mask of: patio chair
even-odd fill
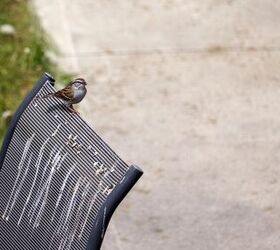
[[[13,118],[3,143],[0,158],[0,249],[14,250],[21,249],[29,250],[46,249],[82,249],[95,250],[100,249],[103,238],[110,219],[115,209],[137,181],[143,173],[141,169],[133,165],[129,167],[94,131],[79,115],[70,112],[61,101],[54,98],[41,98],[47,94],[55,91],[53,86],[55,81],[49,74],[45,73],[18,109]]]

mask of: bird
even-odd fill
[[[56,92],[45,95],[43,98],[54,97],[63,100],[65,105],[69,108],[71,112],[75,113],[79,113],[73,108],[73,104],[76,104],[82,101],[85,96],[87,92],[86,85],[87,85],[86,81],[82,78],[76,78],[68,83],[68,85],[64,88]]]

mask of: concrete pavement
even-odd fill
[[[189,1],[172,0],[150,1],[32,0],[43,25],[61,52],[58,61],[61,67],[86,78],[90,84],[87,98],[80,106],[82,115],[125,161],[139,164],[146,173],[116,212],[104,241],[103,250],[119,249],[124,250],[160,250],[179,249],[202,250],[238,250],[242,249],[259,250],[278,250],[280,246],[280,185],[279,181],[280,173],[280,121],[279,117],[280,75],[280,2],[271,0],[264,1],[258,0],[239,1],[221,0]]]

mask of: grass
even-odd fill
[[[54,75],[56,79],[65,80],[69,80],[69,76],[65,75],[58,71],[54,64],[52,64],[46,55],[45,51],[50,49],[50,44],[46,42],[46,38],[38,24],[39,22],[32,12],[28,0],[0,0],[0,27],[6,24],[12,25],[15,31],[9,34],[0,32],[0,117],[0,144],[4,135],[10,119],[6,117],[15,111],[22,100],[38,79],[45,71],[49,72]]]

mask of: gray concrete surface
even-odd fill
[[[102,137],[129,163],[136,163],[144,169],[145,174],[114,215],[103,245],[103,250],[162,250],[177,249],[200,250],[276,250],[280,249],[280,117],[280,72],[280,2],[272,0],[263,1],[259,0],[236,1],[226,0],[185,1],[177,0],[143,1],[55,0],[32,0],[44,27],[57,45],[61,53],[58,59],[60,67],[87,78],[89,85],[88,98],[79,106],[83,117],[91,123]]]

